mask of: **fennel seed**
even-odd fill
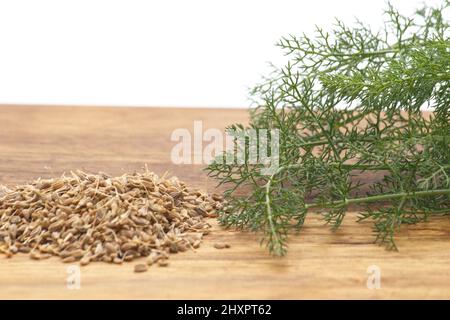
[[[175,253],[198,247],[203,236],[209,232],[210,225],[205,221],[205,217],[212,216],[221,206],[221,198],[190,188],[176,178],[160,177],[146,169],[143,173],[126,174],[119,177],[111,177],[104,173],[90,174],[79,170],[55,179],[39,179],[29,184],[15,187],[10,190],[5,188],[0,189],[0,220],[0,251],[9,257],[17,253],[29,253],[31,259],[40,260],[52,256],[56,256],[66,263],[78,262],[83,266],[95,261],[119,264],[143,257],[147,257],[147,264],[159,263],[166,266],[169,253]]]
[[[219,249],[223,249],[232,247],[229,244],[225,243],[215,243],[214,246],[214,248]]]
[[[148,268],[145,264],[136,264],[134,268],[134,272],[139,273],[145,272],[149,269]]]

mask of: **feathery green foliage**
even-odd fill
[[[277,45],[287,54],[289,61],[285,67],[277,68],[250,92],[256,106],[251,111],[250,129],[275,128],[280,131],[280,166],[274,174],[268,176],[261,173],[262,164],[238,163],[229,164],[216,160],[207,167],[208,174],[227,187],[225,194],[228,204],[219,215],[223,225],[263,232],[263,241],[274,255],[286,254],[288,233],[293,229],[300,229],[308,211],[319,212],[334,230],[339,227],[349,207],[353,205],[361,209],[360,220],[373,220],[376,241],[395,250],[394,233],[403,224],[411,224],[426,220],[430,215],[450,214],[450,54],[449,23],[445,18],[450,2],[446,0],[440,8],[423,7],[411,17],[405,17],[389,4],[385,13],[386,20],[384,30],[375,32],[358,20],[351,28],[338,20],[330,33],[318,28],[314,36],[289,36],[281,39]],[[363,183],[360,177],[368,171],[377,171],[383,178],[373,183]],[[421,110],[424,105],[435,110],[430,117],[424,117]],[[244,134],[246,128],[239,124],[229,127]]]

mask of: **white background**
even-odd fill
[[[247,90],[268,70],[267,61],[280,62],[283,54],[273,44],[283,35],[312,31],[315,24],[329,27],[335,17],[350,23],[355,16],[377,29],[383,24],[382,13],[386,0],[270,0],[170,0],[158,1],[118,0],[12,0],[0,2],[0,103],[99,105],[225,107],[248,107]],[[408,15],[423,3],[440,4],[440,0],[391,0],[396,7]]]

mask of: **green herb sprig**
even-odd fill
[[[221,158],[211,163],[206,169],[209,175],[219,180],[219,184],[226,186],[225,197],[229,203],[219,214],[222,225],[263,232],[263,241],[272,253],[282,255],[286,253],[288,232],[301,229],[308,211],[319,212],[334,231],[339,227],[350,206],[361,208],[358,220],[373,220],[376,241],[391,249],[397,249],[394,240],[395,231],[403,224],[411,224],[426,220],[431,215],[450,214],[450,54],[449,23],[445,18],[450,2],[446,0],[441,7],[423,7],[411,17],[404,16],[389,4],[385,12],[386,22],[383,30],[375,32],[358,20],[352,28],[338,20],[330,33],[318,27],[313,37],[292,35],[281,39],[277,45],[286,53],[289,61],[286,66],[275,70],[250,92],[256,106],[251,111],[250,129],[278,129],[280,134],[279,168],[270,176],[261,173],[264,164],[250,164],[247,157],[243,163],[227,163]],[[363,183],[360,177],[369,171],[378,172],[384,177],[375,183]],[[247,128],[239,123],[229,127],[236,134],[245,134]],[[434,110],[430,116],[424,115],[421,109],[424,105]]]

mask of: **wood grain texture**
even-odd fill
[[[212,220],[213,230],[197,251],[172,255],[169,268],[150,268],[148,272],[140,274],[133,273],[134,262],[120,266],[101,263],[95,263],[81,269],[81,289],[71,290],[66,288],[67,266],[55,258],[43,261],[33,261],[23,254],[10,259],[0,256],[0,299],[51,299],[197,299],[265,299],[338,298],[384,299],[397,298],[450,298],[450,218],[435,218],[426,223],[403,228],[397,242],[401,252],[388,252],[372,243],[371,223],[356,223],[355,213],[351,213],[345,219],[341,229],[334,234],[313,214],[309,215],[301,235],[291,235],[288,256],[281,258],[272,258],[258,242],[258,235],[223,229]],[[129,108],[51,107],[5,106],[0,106],[0,184],[15,185],[41,177],[52,177],[77,168],[92,171],[103,171],[114,175],[141,169],[146,162],[150,169],[161,175],[166,170],[190,184],[210,191],[214,190],[214,182],[205,178],[200,165],[172,165],[169,152],[175,143],[170,141],[170,133],[177,128],[185,128],[193,132],[193,120],[203,120],[204,128],[222,128],[230,123],[246,121],[247,114],[245,110]],[[367,267],[377,265],[381,271],[381,289],[367,289]],[[218,250],[212,247],[217,240],[231,244],[231,249]]]

